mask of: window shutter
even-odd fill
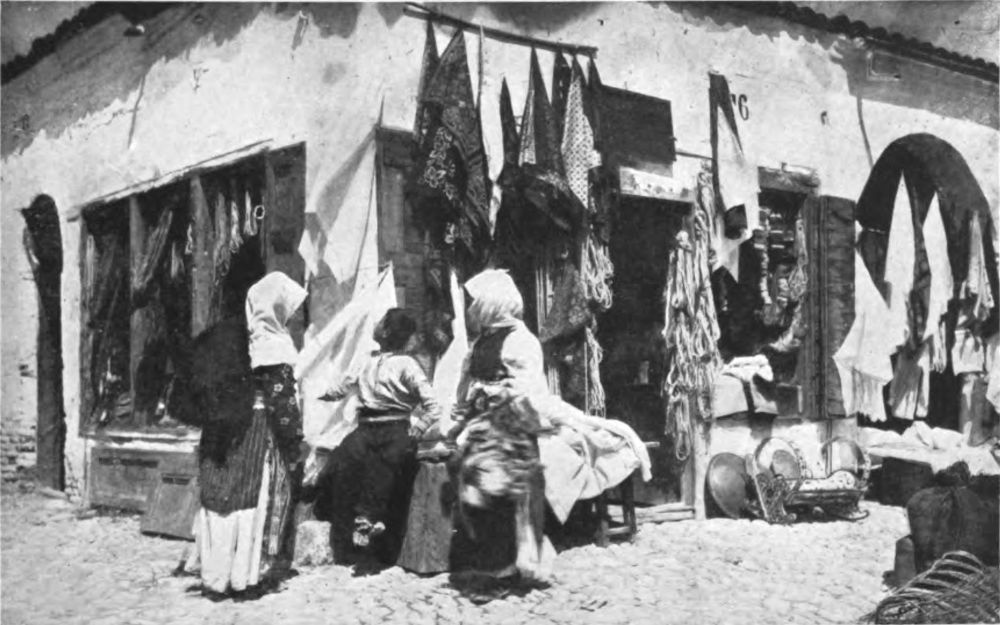
[[[807,214],[807,231],[813,236],[809,246],[813,252],[810,274],[815,287],[809,290],[815,295],[811,308],[813,315],[809,333],[815,353],[812,359],[816,364],[815,374],[812,380],[820,384],[811,391],[819,400],[818,411],[814,413],[817,418],[835,418],[847,416],[843,404],[839,378],[833,358],[849,331],[854,319],[854,272],[855,230],[854,225],[855,203],[842,198],[823,196],[816,199]]]
[[[298,253],[298,247],[304,227],[305,193],[305,151],[301,145],[268,153],[266,163],[267,198],[264,225],[266,271],[282,271],[300,284],[304,282],[304,261]]]

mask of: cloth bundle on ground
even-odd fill
[[[988,565],[997,565],[999,547],[997,530],[1000,520],[1000,476],[970,476],[968,465],[961,461],[935,475],[934,485],[918,492],[911,498],[906,507],[914,549],[914,555],[917,573],[926,570],[939,558],[950,551],[961,550],[973,554]]]

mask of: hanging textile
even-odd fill
[[[235,202],[229,202],[229,256],[231,257],[240,251],[240,246],[243,245],[243,232],[240,226],[240,210]]]
[[[425,45],[422,60],[420,79],[417,94],[417,106],[415,119],[414,134],[417,145],[422,145],[431,126],[432,117],[425,108],[422,96],[428,88],[428,84],[435,73],[439,63],[439,56],[432,22],[429,19],[426,23],[426,32]]]
[[[986,263],[981,228],[978,216],[972,215],[969,222],[968,273],[959,288],[956,326],[954,332],[954,342],[951,349],[952,369],[956,375],[966,373],[979,373],[985,371],[985,348],[984,335],[991,330],[984,323],[990,318],[994,304],[992,291],[986,271]]]
[[[927,418],[929,404],[930,358],[926,343],[915,352],[904,349],[899,352],[894,373],[889,392],[890,397],[889,401],[894,417],[910,420],[917,418]]]
[[[536,52],[532,49],[528,91],[522,119],[520,138],[520,163],[522,174],[521,186],[526,200],[538,211],[547,216],[553,224],[567,232],[580,222],[584,210],[583,206],[570,189],[565,179],[565,172],[555,115],[547,97]]]
[[[230,221],[230,215],[224,195],[220,191],[216,197],[216,201],[213,208],[215,241],[213,249],[214,282],[217,290],[223,279],[228,274],[231,251],[229,238],[231,234]]]
[[[552,306],[546,316],[539,333],[539,339],[543,343],[562,337],[566,337],[579,331],[589,323],[592,317],[581,278],[580,274],[572,263],[566,262],[555,280]]]
[[[554,59],[552,82],[552,107],[556,124],[556,134],[557,142],[562,142],[564,125],[566,117],[568,94],[573,75],[570,66],[566,61],[562,53],[557,51]]]
[[[930,203],[922,230],[931,277],[931,281],[926,326],[923,336],[924,341],[930,341],[931,366],[934,371],[941,372],[947,367],[948,357],[945,316],[954,291],[953,275],[948,255],[947,235],[940,211],[938,198],[936,193]]]
[[[439,61],[438,67],[419,96],[425,114],[430,120],[427,132],[418,154],[409,190],[409,194],[416,212],[442,236],[453,227],[456,249],[469,272],[478,269],[486,260],[490,243],[489,204],[490,190],[479,117],[472,89],[463,31],[458,29]]]
[[[134,306],[141,307],[148,295],[157,271],[167,257],[169,235],[173,221],[174,211],[168,206],[161,211],[157,224],[149,235],[144,253],[138,258],[132,273],[131,291]]]
[[[723,75],[710,73],[710,109],[713,174],[713,187],[718,200],[720,213],[715,220],[714,244],[717,262],[731,273],[734,278],[739,279],[739,244],[748,239],[759,225],[758,195],[760,190],[757,167],[748,156],[739,131],[727,80]]]
[[[599,112],[601,100],[602,84],[595,60],[591,57],[589,64],[586,85],[586,96],[584,99],[584,112],[590,122],[594,132],[595,140],[595,147],[600,150],[602,146],[602,131]],[[578,66],[576,59],[574,59],[574,65]]]
[[[959,297],[962,301],[963,318],[969,324],[980,323],[988,319],[995,304],[994,297],[987,273],[987,263],[991,261],[986,257],[980,220],[977,215],[971,215],[969,226],[969,257],[967,277],[963,282],[959,291]]]
[[[600,154],[594,150],[594,135],[590,123],[584,113],[583,103],[585,86],[583,80],[582,72],[577,65],[572,77],[566,100],[561,148],[568,185],[575,196],[584,207],[589,205],[589,180],[590,170],[601,164]]]
[[[904,176],[901,176],[896,193],[886,255],[885,283],[888,290],[889,325],[886,329],[897,346],[905,343],[909,339],[908,306],[909,294],[913,286],[915,261],[915,248],[912,212]]]
[[[664,334],[667,351],[666,365],[668,372],[664,380],[662,393],[666,401],[666,433],[674,438],[676,455],[679,460],[686,459],[690,454],[694,422],[713,419],[711,399],[716,377],[722,363],[717,343],[720,335],[712,294],[709,261],[715,206],[711,169],[703,169],[698,178],[698,199],[687,227],[678,233],[675,247],[671,252],[665,294]]]
[[[860,255],[855,253],[856,294],[854,303],[855,319],[847,336],[833,357],[840,378],[843,401],[846,415],[863,414],[873,421],[886,421],[884,405],[883,388],[894,377],[890,358],[896,347],[885,332],[889,319],[889,311],[881,295],[875,286]]]
[[[520,173],[519,168],[519,137],[507,83],[505,78],[501,86],[499,109],[502,131],[504,154],[504,165],[498,178],[498,184],[502,189],[501,203],[496,218],[496,225],[494,235],[494,266],[511,268],[527,256],[526,247],[526,233],[522,232],[523,210],[523,203],[519,188]]]

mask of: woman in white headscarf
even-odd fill
[[[272,272],[252,286],[247,293],[245,319],[234,318],[218,323],[195,339],[188,378],[182,386],[187,389],[176,410],[183,421],[202,424],[202,436],[199,448],[201,510],[197,514],[194,531],[196,539],[195,557],[200,565],[204,593],[210,597],[258,595],[266,581],[277,581],[290,565],[289,537],[293,487],[296,479],[294,469],[301,457],[302,427],[292,366],[298,352],[287,326],[306,299],[306,291],[284,273]]]
[[[543,352],[540,343],[522,321],[523,299],[506,270],[486,270],[465,283],[467,309],[466,322],[470,337],[474,337],[458,388],[457,418],[464,427],[457,439],[459,447],[458,489],[460,512],[453,553],[453,569],[499,577],[513,576],[544,581],[550,576],[554,550],[543,532],[546,501],[559,521],[565,520],[575,500],[594,497],[640,468],[645,479],[650,478],[648,453],[634,432],[621,422],[587,416],[549,391],[544,372]]]

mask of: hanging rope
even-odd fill
[[[712,417],[711,395],[722,360],[718,350],[719,329],[711,289],[710,272],[712,222],[715,210],[710,169],[704,168],[698,178],[698,198],[693,215],[685,229],[677,233],[676,244],[670,255],[669,271],[664,296],[664,337],[666,341],[668,372],[664,380],[663,395],[666,399],[666,433],[674,437],[676,458],[682,461],[690,456],[694,421]]]

